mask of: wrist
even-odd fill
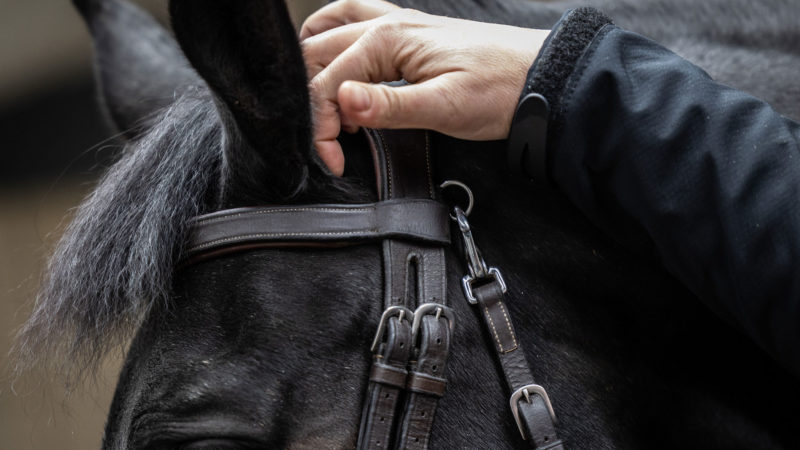
[[[523,173],[528,177],[544,184],[548,183],[548,171],[551,149],[561,127],[562,113],[561,100],[569,78],[573,74],[581,56],[594,39],[603,32],[604,27],[613,24],[609,18],[593,8],[579,8],[565,13],[544,41],[533,64],[529,68],[525,83],[519,97],[516,114],[512,122],[509,138],[508,160],[513,171]]]

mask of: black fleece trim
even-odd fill
[[[593,40],[609,31],[613,23],[609,17],[591,7],[582,7],[566,12],[555,26],[545,42],[538,56],[529,70],[526,85],[521,94],[520,99],[531,93],[538,93],[544,96],[549,103],[548,148],[553,148],[551,144],[562,128],[563,121],[562,100],[566,83],[574,71],[578,61]]]

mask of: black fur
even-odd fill
[[[174,274],[188,218],[196,213],[244,203],[364,201],[368,179],[342,180],[328,176],[311,152],[305,74],[282,2],[261,0],[229,2],[177,0],[171,8],[182,47],[203,78],[155,120],[142,138],[129,144],[123,156],[83,206],[52,259],[48,278],[19,344],[24,364],[63,349],[79,370],[98,360],[105,349],[138,327],[110,412],[104,445],[108,448],[170,448],[201,440],[214,449],[223,441],[256,448],[324,448],[353,447],[369,363],[368,344],[380,313],[380,251],[375,245],[331,250],[260,250],[212,260]],[[617,247],[591,225],[557,193],[536,191],[507,175],[501,143],[470,143],[434,136],[437,181],[460,178],[472,188],[479,202],[471,220],[487,261],[503,269],[511,289],[509,305],[538,381],[547,386],[559,416],[561,433],[569,448],[797,448],[800,444],[794,429],[800,396],[796,381],[741,335],[712,314],[661,269]],[[599,0],[595,2],[620,25],[651,36],[703,66],[711,75],[772,102],[784,114],[800,119],[800,98],[795,75],[800,72],[796,25],[800,7],[787,0],[690,2],[686,0]],[[524,445],[508,415],[506,396],[474,310],[462,299],[458,282],[464,271],[456,254],[448,248],[449,297],[457,317],[447,392],[437,413],[431,448],[510,448]],[[548,28],[572,2],[409,0],[403,4],[441,14]],[[345,142],[349,168],[371,166],[362,141],[356,138]],[[121,27],[106,52],[138,32]],[[101,4],[112,8],[122,2],[107,0],[84,5],[88,20]],[[107,93],[108,103],[136,100]],[[767,74],[759,63],[773,64]]]
[[[191,68],[173,38],[146,13],[135,5],[126,1],[114,0],[76,0],[75,4],[83,15],[92,34],[95,45],[95,69],[101,102],[111,122],[128,138],[134,138],[146,129],[149,122],[155,119],[153,113],[171,105],[180,97],[182,89],[203,84]],[[118,30],[137,30],[133,36]]]
[[[225,192],[232,204],[249,204],[266,199],[281,199],[292,198],[305,189],[310,177],[320,177],[321,171],[319,165],[312,163],[311,124],[310,104],[302,55],[285,5],[281,2],[221,2],[214,0],[170,1],[170,9],[177,38],[189,59],[220,99],[220,112],[229,129],[237,129],[241,132],[226,134],[226,157],[224,166]],[[271,178],[274,182],[264,183]]]

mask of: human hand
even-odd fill
[[[341,129],[353,132],[360,126],[375,128],[417,128],[432,129],[461,139],[482,140],[501,139],[507,137],[519,95],[523,88],[527,73],[550,30],[536,30],[435,16],[397,6],[381,0],[340,0],[324,7],[309,17],[302,26],[300,37],[309,77],[314,113],[314,144],[320,157],[334,174],[341,175],[344,169],[344,158],[341,147],[336,139]],[[412,83],[401,87],[391,87],[375,83],[400,80]]]

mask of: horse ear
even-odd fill
[[[170,105],[175,99],[176,91],[183,87],[203,84],[184,57],[177,44],[170,34],[147,13],[131,3],[121,0],[73,0],[82,15],[92,35],[95,52],[95,70],[100,92],[100,100],[111,122],[128,138],[134,137],[147,127],[147,119],[153,117],[154,113]]]
[[[309,170],[318,172],[319,166],[312,160],[311,119],[306,73],[298,39],[284,2],[280,0],[240,0],[229,2],[217,0],[170,0],[170,11],[176,36],[188,59],[216,94],[218,108],[225,124],[226,135],[223,196],[228,207],[243,203],[285,200],[298,194],[308,182]]]

